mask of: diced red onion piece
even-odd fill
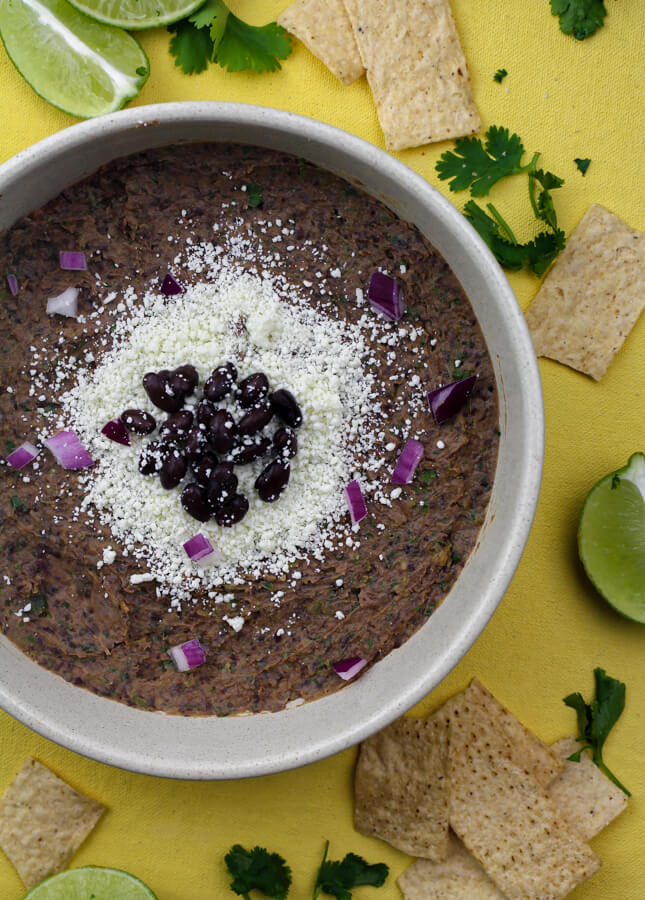
[[[411,438],[406,444],[398,460],[392,475],[391,482],[394,484],[407,484],[411,482],[417,467],[424,453],[424,447],[418,440]]]
[[[34,445],[29,442],[24,442],[6,457],[6,462],[17,470],[22,468],[38,456],[39,451]]]
[[[202,533],[198,533],[183,544],[185,550],[190,559],[200,568],[204,568],[213,564],[221,559],[221,555],[218,550],[214,548],[209,540]]]
[[[113,441],[126,446],[130,446],[131,443],[128,431],[121,419],[114,419],[107,422],[105,426],[101,429],[101,433]]]
[[[87,270],[87,265],[85,255],[83,252],[77,251],[61,251],[59,254],[60,268],[64,270],[75,271],[83,271]]]
[[[11,293],[14,298],[18,293],[18,282],[15,274],[9,274],[7,277],[7,281],[9,289]]]
[[[189,671],[201,665],[205,662],[206,658],[204,651],[198,639],[194,639],[190,641],[169,649],[168,653],[173,660],[179,672]]]
[[[367,509],[358,480],[353,480],[346,486],[344,490],[350,513],[352,523],[355,524],[362,520],[367,514]]]
[[[73,429],[60,432],[44,441],[45,445],[49,448],[61,466],[66,469],[81,469],[93,465],[94,461],[81,443]]]
[[[48,298],[46,309],[47,314],[57,314],[76,318],[78,310],[78,289],[71,287],[66,289],[63,293],[54,297]]]
[[[380,272],[375,272],[371,278],[368,290],[368,297],[373,308],[377,311],[393,321],[398,321],[403,315],[406,309],[402,285],[391,277]]]
[[[176,280],[172,274],[168,273],[165,277],[161,287],[161,293],[165,296],[171,296],[183,293],[184,289],[180,283]]]
[[[360,657],[352,657],[333,664],[333,667],[336,673],[344,680],[350,680],[367,665],[367,660]]]
[[[470,395],[477,380],[478,375],[473,375],[456,382],[446,385],[427,393],[428,400],[432,414],[437,424],[442,424],[458,412]]]

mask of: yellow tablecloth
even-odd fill
[[[579,900],[644,900],[645,864],[640,858],[645,844],[645,628],[617,617],[595,594],[576,559],[576,521],[585,492],[600,476],[624,463],[632,451],[645,449],[645,317],[641,318],[601,384],[550,361],[541,361],[546,413],[546,456],[543,486],[536,518],[520,567],[502,603],[481,638],[445,682],[414,710],[424,714],[476,676],[545,740],[552,741],[574,730],[574,715],[561,701],[573,690],[593,693],[592,669],[599,665],[627,683],[627,709],[606,745],[606,761],[634,793],[628,810],[592,843],[604,862],[600,872],[572,894]],[[293,898],[308,898],[325,837],[331,839],[332,859],[351,850],[391,866],[392,876],[384,889],[359,888],[355,897],[400,898],[395,879],[410,861],[384,844],[353,832],[351,786],[354,749],[300,770],[260,779],[223,783],[185,783],[135,775],[84,759],[47,741],[0,712],[0,793],[29,753],[36,756],[73,785],[106,804],[108,812],[73,860],[73,865],[97,864],[124,868],[143,878],[162,900],[210,900],[229,896],[222,857],[233,842],[264,845],[285,855],[294,870]],[[645,230],[645,81],[642,4],[607,0],[606,26],[582,44],[562,34],[546,0],[452,0],[484,127],[501,124],[521,134],[527,151],[542,151],[542,165],[566,179],[555,200],[562,226],[569,234],[592,201],[605,205],[633,226]],[[282,108],[323,120],[384,146],[366,80],[344,88],[298,43],[280,73],[260,75],[227,73],[215,66],[199,76],[187,77],[172,65],[165,29],[141,36],[153,71],[137,103],[212,99],[244,102]],[[41,101],[20,78],[0,48],[0,80],[3,102],[0,161],[74,121]],[[433,168],[448,143],[402,152],[399,157],[447,195]],[[287,4],[285,0],[231,2],[233,10],[256,25],[274,18]],[[527,206],[524,184],[501,187],[499,205],[512,223],[521,221]],[[0,898],[18,900],[24,893],[20,879],[0,852]],[[525,309],[539,286],[533,275],[509,275],[521,306]],[[574,167],[574,156],[593,160],[585,177]],[[499,85],[492,76],[500,66],[509,76]],[[460,207],[466,196],[451,196]]]

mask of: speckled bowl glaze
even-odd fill
[[[434,688],[468,651],[493,614],[520,560],[530,529],[538,497],[543,461],[543,409],[538,368],[524,318],[506,278],[482,241],[460,213],[419,175],[386,153],[356,137],[325,124],[278,110],[231,103],[175,103],[135,108],[72,126],[29,148],[0,167],[0,231],[113,158],[165,144],[191,140],[238,141],[293,153],[355,182],[421,230],[447,259],[468,294],[487,341],[499,387],[501,440],[496,477],[486,520],[473,553],[445,602],[413,637],[358,679],[331,696],[278,712],[228,718],[175,716],[133,709],[76,687],[32,662],[4,638],[0,637],[0,706],[27,726],[70,749],[100,761],[142,773],[185,779],[227,779],[268,774],[310,763],[354,745],[398,717]]]

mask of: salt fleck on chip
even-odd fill
[[[35,759],[28,757],[0,800],[0,845],[12,863],[27,888],[33,887],[44,879],[65,869],[72,857],[97,823],[104,810],[102,805],[78,792]]]
[[[601,205],[592,205],[567,241],[567,246],[549,272],[525,315],[537,355],[554,359],[590,376],[596,380],[601,379],[645,307],[645,233],[633,229]]]

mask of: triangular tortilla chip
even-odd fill
[[[418,859],[398,877],[397,882],[404,895],[405,900],[505,900],[504,896],[477,861],[468,851],[460,840],[450,831],[448,855],[445,861],[435,862],[424,859]]]
[[[351,25],[343,0],[294,0],[277,18],[277,23],[293,34],[345,85],[349,85],[365,72],[354,37]]]

